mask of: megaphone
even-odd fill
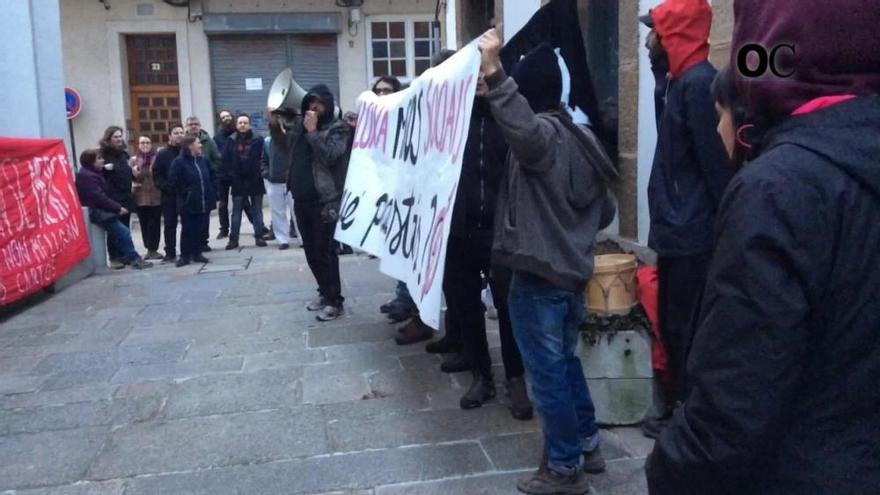
[[[293,78],[292,70],[288,68],[281,72],[275,79],[269,92],[267,106],[270,112],[292,113],[297,114],[301,113],[301,105],[303,100],[307,93]]]

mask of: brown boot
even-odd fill
[[[403,328],[402,326],[401,331],[395,338],[395,342],[399,345],[408,345],[429,340],[434,337],[434,332],[432,328],[428,327],[416,314]]]

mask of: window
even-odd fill
[[[368,33],[369,38],[368,49],[370,83],[381,75],[392,75],[404,82],[408,82],[417,77],[430,67],[430,60],[439,46],[439,42],[432,28],[432,22],[429,18],[417,19],[383,16],[369,18],[368,22],[369,26]]]

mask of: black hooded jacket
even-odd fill
[[[467,237],[477,231],[492,229],[498,192],[505,168],[505,162],[508,149],[505,139],[493,117],[487,99],[477,97],[474,103],[467,140],[463,155],[461,175],[459,181],[451,227],[452,235]]]
[[[176,202],[176,192],[171,179],[171,166],[174,160],[180,155],[181,151],[180,146],[174,146],[169,144],[158,151],[153,166],[153,174],[156,185],[160,190],[163,204],[172,204]]]
[[[646,465],[651,494],[786,494],[880,494],[880,265],[880,97],[864,97],[801,116],[787,118],[766,136],[760,156],[741,170],[730,184],[719,211],[716,245],[687,368],[690,386],[686,401],[660,437]]]
[[[316,131],[304,133],[304,143],[310,147],[312,173],[316,190],[322,206],[322,221],[335,222],[338,218],[351,149],[349,145],[350,141],[351,127],[336,116],[336,104],[332,93],[326,85],[317,85],[310,89],[302,103],[302,112],[304,116],[311,102],[318,100],[324,105],[325,111],[320,118]],[[303,171],[303,164],[296,157],[309,155],[300,155],[294,146],[294,159],[291,169],[292,175]]]

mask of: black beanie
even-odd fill
[[[537,113],[555,110],[560,108],[562,88],[562,77],[557,56],[555,52],[549,44],[543,43],[531,51],[514,66],[512,76],[519,88],[519,92],[527,99],[532,110]]]

